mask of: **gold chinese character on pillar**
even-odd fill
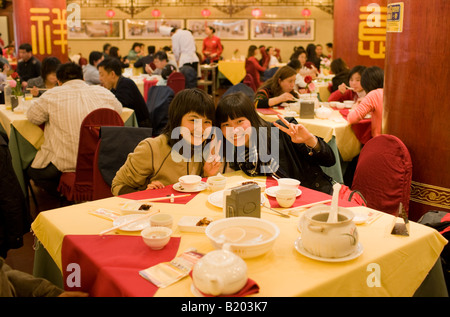
[[[44,1],[40,0],[22,1],[13,1],[14,7],[14,18],[16,45],[19,46],[24,43],[32,44],[33,54],[42,60],[45,56],[53,56],[57,57],[63,62],[68,61],[67,34],[67,18],[66,1],[58,1],[52,0]]]
[[[360,7],[360,13],[359,18],[360,20],[358,30],[358,54],[362,56],[367,56],[373,59],[385,59],[386,47],[385,48],[386,39],[387,7],[382,7],[376,3],[372,3],[367,6]]]

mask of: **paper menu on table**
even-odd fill
[[[192,251],[187,251],[178,256],[169,262],[163,262],[143,270],[139,272],[140,275],[158,287],[163,288],[168,286],[187,276],[195,264],[204,254]]]

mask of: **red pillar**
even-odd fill
[[[66,0],[13,0],[13,10],[16,51],[21,44],[28,43],[32,45],[34,55],[41,60],[47,56],[53,56],[58,58],[63,62],[68,62],[67,31],[67,23]]]

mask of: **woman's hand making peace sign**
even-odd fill
[[[301,124],[289,123],[283,116],[279,114],[278,117],[287,127],[284,127],[274,121],[274,125],[282,131],[290,136],[293,143],[302,143],[306,144],[309,148],[315,148],[319,143],[316,137],[311,133]]]

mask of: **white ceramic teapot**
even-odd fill
[[[236,293],[242,289],[246,284],[248,279],[247,274],[247,265],[240,257],[229,251],[223,250],[215,250],[203,256],[194,266],[192,274],[193,283],[196,288],[203,293],[210,294],[215,296],[220,295],[228,295]]]
[[[315,111],[316,116],[321,119],[328,119],[331,115],[333,113],[332,109],[331,109],[327,107],[322,106],[318,108]]]
[[[354,216],[353,212],[343,207],[338,207],[338,222],[327,222],[330,210],[330,206],[324,205],[320,205],[311,208],[305,212],[300,220],[299,225],[301,232],[301,238],[303,246],[306,251],[316,256],[324,258],[339,258],[344,257],[356,252],[358,243],[358,234],[356,226],[352,220]]]

